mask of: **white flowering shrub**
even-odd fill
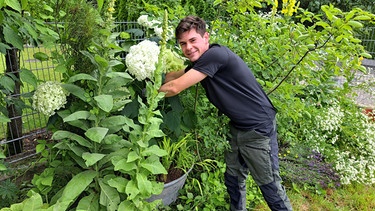
[[[33,100],[32,106],[34,109],[47,116],[51,116],[51,115],[55,114],[55,111],[61,108],[63,108],[67,101],[67,97],[68,93],[62,88],[59,82],[51,81],[47,81],[47,82],[40,84],[37,88],[32,98]]]
[[[328,160],[326,161],[333,163],[334,168],[340,176],[341,184],[349,184],[355,182],[371,184],[375,183],[375,123],[359,109],[348,108],[344,109],[338,102],[334,102],[331,106],[319,109],[318,114],[313,119],[309,128],[304,128],[304,141],[314,150],[323,154]]]
[[[375,165],[374,167],[375,160],[375,123],[369,119],[366,115],[361,112],[357,112],[348,120],[347,124],[342,126],[345,130],[344,138],[346,138],[345,143],[341,143],[347,148],[335,152],[335,169],[339,172],[343,184],[349,184],[354,182],[375,184]]]
[[[160,49],[156,42],[151,41],[147,40],[143,40],[143,41],[136,45],[131,46],[128,54],[126,57],[126,63],[128,70],[137,80],[141,81],[147,78],[152,78],[154,72],[156,68],[156,65],[158,61],[158,56],[160,52]]]
[[[147,15],[142,15],[137,19],[137,23],[147,28],[153,28],[158,26],[162,23],[159,21],[151,19],[152,18]]]
[[[163,30],[162,27],[162,22],[151,17],[147,15],[142,15],[137,19],[137,23],[153,31],[154,35],[155,35],[161,39]],[[168,27],[166,34],[166,41],[171,40],[174,36],[174,32],[172,27]]]

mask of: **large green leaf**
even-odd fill
[[[127,183],[125,191],[128,196],[128,199],[131,200],[135,198],[140,192],[137,186],[137,185],[134,180],[131,180]]]
[[[124,72],[110,72],[106,74],[106,76],[112,78],[116,78],[120,77],[127,80],[129,82],[133,80],[133,79],[128,73]]]
[[[109,129],[108,128],[98,127],[94,127],[89,129],[85,132],[86,137],[87,137],[91,140],[98,143],[101,143],[102,139],[103,140],[107,133]]]
[[[123,89],[126,84],[130,81],[130,80],[120,77],[116,77],[109,79],[105,85],[103,87],[103,94],[106,94],[119,90],[120,87],[124,87],[122,88],[120,89]]]
[[[167,112],[164,116],[164,122],[169,129],[173,131],[175,131],[180,127],[181,117],[179,112],[176,112],[172,110],[172,111]]]
[[[90,95],[86,95],[86,94],[85,90],[78,86],[71,84],[61,84],[62,87],[69,92],[79,98],[85,102],[87,102],[87,97],[85,97]]]
[[[111,116],[107,118],[105,118],[101,123],[100,121],[99,126],[101,126],[109,129],[109,133],[115,133],[122,129],[125,123],[125,117],[123,116]]]
[[[142,155],[145,156],[155,155],[159,157],[165,156],[168,155],[167,151],[163,149],[162,149],[157,145],[152,145],[152,146],[148,148],[143,151],[142,150]]]
[[[122,170],[126,172],[129,172],[133,170],[137,169],[135,162],[132,162],[130,163],[125,160],[127,159],[122,156],[113,156],[111,160],[111,161],[114,166],[114,170],[116,171],[120,171]]]
[[[6,50],[10,49],[10,46],[5,43],[0,43],[0,53],[5,54],[6,54]]]
[[[7,90],[11,92],[13,92],[15,86],[15,82],[14,81],[11,77],[4,75],[3,74],[0,78],[0,85],[4,87]]]
[[[137,160],[141,158],[137,153],[138,152],[132,151],[128,154],[127,158],[127,162],[129,163]]]
[[[68,124],[73,126],[77,128],[79,128],[85,131],[89,129],[90,127],[90,122],[81,120],[74,120],[76,121],[71,121],[67,122]]]
[[[3,28],[3,32],[5,41],[13,46],[18,49],[22,50],[23,48],[23,41],[19,34],[11,28],[7,26],[4,26]]]
[[[121,202],[119,206],[119,209],[117,210],[130,211],[135,211],[139,210],[135,207],[135,205],[132,201],[128,200],[125,200]]]
[[[107,128],[118,127],[119,125],[120,129],[128,120],[127,119],[127,117],[118,115],[116,116],[111,116],[107,118],[106,118],[100,122],[100,126],[102,126]]]
[[[29,22],[25,21],[23,24],[23,26],[26,30],[28,35],[26,35],[34,40],[38,40],[38,38],[40,38],[38,33],[35,29],[34,27],[34,23]]]
[[[99,198],[98,194],[91,193],[91,194],[82,198],[78,204],[76,211],[99,211]]]
[[[22,11],[20,2],[17,0],[6,0],[4,1],[7,6],[11,8],[20,13],[22,12],[20,11]]]
[[[104,74],[106,72],[106,68],[107,68],[109,64],[107,60],[107,59],[104,58],[99,55],[96,54],[94,57],[95,60],[99,66],[102,73]]]
[[[117,210],[118,206],[120,202],[120,197],[118,193],[115,188],[111,187],[100,180],[99,182],[100,188],[101,186],[100,200],[100,204],[106,207],[107,209],[105,210],[109,211],[113,211]]]
[[[85,149],[78,145],[69,143],[67,145],[71,151],[79,157],[82,157],[82,154],[85,153]]]
[[[95,96],[94,98],[97,103],[99,107],[100,108],[104,111],[106,112],[110,112],[112,110],[113,106],[113,99],[111,95],[98,95],[100,96]]]
[[[98,173],[92,170],[87,170],[76,175],[70,180],[64,189],[64,190],[61,197],[57,200],[56,207],[54,207],[58,210],[67,210],[68,206],[80,195],[81,195],[84,190],[90,185],[97,174]]]
[[[1,113],[0,114],[0,123],[6,123],[11,121],[10,118],[9,118]]]
[[[160,161],[159,157],[155,156],[150,156],[145,160],[141,162],[140,166],[146,169],[152,173],[153,174],[166,174],[168,173]]]
[[[115,134],[109,134],[111,135],[107,135],[104,139],[104,143],[108,145],[117,144],[115,143],[123,142],[125,141],[122,136]],[[128,142],[127,140],[126,142]]]
[[[116,177],[114,178],[113,178],[108,181],[108,185],[109,185],[114,188],[116,188],[118,192],[123,193],[125,193],[125,190],[127,183],[130,181],[122,177]]]
[[[81,136],[77,135],[77,134],[67,131],[60,130],[53,133],[52,139],[57,140],[69,139],[72,140],[76,141],[82,146],[89,147],[87,148],[91,148],[93,147],[92,143],[91,143],[87,140]]]
[[[45,61],[49,60],[49,57],[46,53],[42,52],[36,52],[36,54],[35,52],[33,56],[36,60],[37,59],[41,61]]]
[[[67,122],[83,119],[88,119],[92,120],[95,119],[95,116],[91,113],[88,111],[77,111],[73,113],[68,116],[63,118],[64,123],[65,122]]]
[[[82,155],[82,157],[85,161],[85,163],[87,166],[91,166],[98,162],[100,160],[106,155],[104,154],[94,153],[84,152]]]
[[[83,73],[79,73],[81,74],[77,74],[69,78],[68,83],[73,83],[80,80],[86,80],[97,81],[97,79],[90,75]]]
[[[150,196],[151,194],[152,186],[152,185],[151,181],[148,180],[146,175],[142,174],[138,174],[136,175],[137,185],[141,194],[146,196]]]
[[[30,70],[26,69],[22,69],[20,73],[20,77],[21,81],[25,82],[33,86],[34,88],[37,87],[37,80],[38,80],[34,74]]]
[[[32,191],[31,192],[31,196],[23,202],[23,210],[37,210],[41,209],[43,205],[43,201],[41,195]]]

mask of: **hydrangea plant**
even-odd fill
[[[128,68],[129,73],[131,73],[137,80],[141,81],[147,78],[152,78],[154,72],[156,68],[156,64],[158,60],[158,56],[160,52],[160,50],[156,42],[145,40],[138,44],[130,47],[129,53],[126,57],[126,64]]]
[[[162,39],[163,28],[162,27],[162,22],[153,17],[152,17],[148,15],[142,15],[137,19],[137,23],[145,27],[150,30],[153,33],[148,36],[155,35],[159,38]],[[173,28],[170,27],[166,29],[166,38],[165,36],[166,41],[167,41],[173,38]]]
[[[67,102],[67,96],[69,93],[63,89],[60,83],[55,81],[47,81],[47,82],[40,84],[37,88],[32,98],[34,100],[33,101],[32,105],[34,109],[47,116],[51,116],[56,113],[54,112],[57,110],[64,107],[64,106]]]

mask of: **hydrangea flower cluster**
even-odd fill
[[[135,76],[137,80],[141,81],[147,78],[152,78],[154,72],[156,68],[156,65],[158,61],[158,56],[160,52],[160,49],[156,42],[151,41],[147,40],[143,40],[143,41],[136,45],[131,46],[129,52],[126,57],[125,61],[129,72],[134,76]]]
[[[137,20],[138,24],[139,24],[147,28],[153,28],[159,26],[157,25],[161,25],[161,22],[156,20],[149,20],[149,16],[147,15],[141,15]]]
[[[59,82],[51,81],[47,81],[47,82],[40,84],[37,88],[32,98],[33,100],[32,107],[36,110],[45,115],[49,117],[50,116],[56,113],[55,112],[55,111],[61,108],[66,104],[68,92],[65,91],[61,86]]]
[[[157,37],[162,38],[162,33],[163,31],[162,26],[162,22],[157,20],[153,19],[147,15],[142,15],[137,19],[137,23],[149,29],[152,29]],[[166,41],[167,39],[167,41],[173,38],[173,28],[168,28],[167,35]]]

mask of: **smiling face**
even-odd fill
[[[199,59],[204,52],[208,50],[209,46],[209,36],[207,32],[204,33],[203,36],[198,33],[197,32],[195,28],[193,28],[188,31],[184,32],[179,36],[178,43],[180,44],[182,51],[186,58],[187,58],[192,62],[194,62]]]

